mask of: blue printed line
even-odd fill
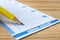
[[[56,19],[54,20],[53,20],[44,24],[40,25],[30,29],[23,32],[17,34],[12,37],[17,38],[27,34],[33,32],[42,28],[49,25],[58,21],[60,21]]]
[[[1,21],[0,20],[0,25],[2,25],[2,27],[6,29],[10,34],[14,34],[15,32],[12,31],[6,24]]]
[[[25,31],[23,32],[22,32],[18,34],[13,36],[15,38],[17,38],[24,35],[28,33],[29,32]]]

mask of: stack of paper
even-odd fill
[[[41,30],[50,26],[59,22],[59,20],[55,18],[41,12],[30,7],[22,3],[18,2],[14,0],[0,0],[0,6],[1,6],[10,12],[14,14],[17,18],[18,19],[25,25],[10,24],[12,23],[10,23],[8,24],[1,21],[0,22],[0,23],[3,27],[4,28],[10,33],[13,37],[14,38],[17,40],[18,40],[26,36]]]

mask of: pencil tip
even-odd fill
[[[21,25],[24,25],[22,22]]]

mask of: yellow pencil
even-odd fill
[[[9,19],[14,21],[18,23],[16,24],[22,24],[23,26],[23,23],[22,23],[11,13],[2,7],[0,7],[0,13]]]

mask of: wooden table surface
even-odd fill
[[[47,14],[57,18],[58,19],[60,19],[60,0],[18,0],[18,1],[28,5],[34,8]],[[44,30],[40,31],[36,33],[26,37],[20,40],[60,40],[60,23],[59,23],[55,25],[50,27],[51,28],[48,28]],[[0,27],[0,40],[14,40],[11,36],[11,34],[10,36],[8,32],[6,32],[6,30],[4,28],[3,29],[1,25]]]

